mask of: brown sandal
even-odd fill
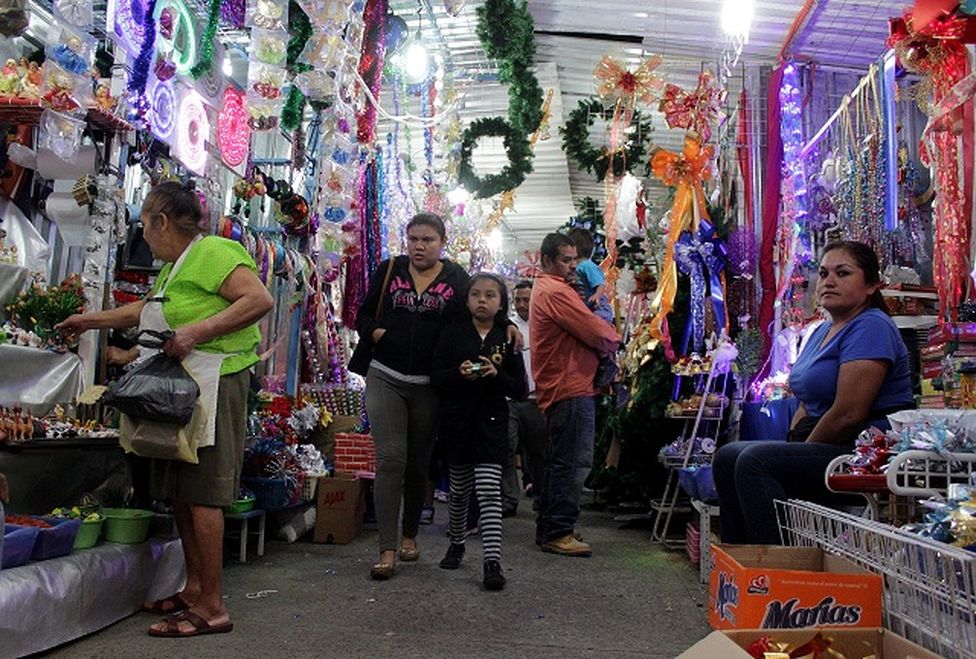
[[[402,547],[399,551],[399,560],[406,562],[414,562],[418,560],[420,555],[420,547],[415,545],[413,548]]]
[[[141,607],[142,611],[147,613],[167,615],[181,613],[191,607],[183,599],[179,593],[169,597],[154,601],[151,605]]]
[[[186,611],[179,616],[170,617],[165,620],[166,628],[162,630],[157,630],[152,628],[148,630],[149,635],[159,637],[188,637],[208,634],[227,633],[232,631],[234,627],[232,622],[215,625],[210,624],[200,616],[190,611]],[[179,625],[184,620],[192,625],[193,629],[188,631],[179,629]]]
[[[373,580],[388,580],[395,574],[395,563],[384,563],[380,562],[373,565],[370,570],[370,575]]]

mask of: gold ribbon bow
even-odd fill
[[[676,191],[671,210],[671,225],[669,229],[668,242],[661,271],[661,282],[652,305],[658,311],[651,322],[650,333],[653,340],[662,342],[670,360],[673,356],[667,322],[667,315],[672,311],[677,288],[677,270],[675,260],[675,246],[682,231],[696,232],[701,219],[709,219],[703,185],[711,176],[709,164],[713,156],[713,148],[709,146],[703,147],[699,137],[692,132],[685,136],[683,151],[679,154],[658,148],[652,155],[651,166],[653,174],[669,187],[675,187]]]
[[[656,101],[664,85],[664,80],[653,72],[662,63],[662,57],[658,55],[650,55],[642,61],[633,73],[611,55],[605,55],[598,64],[594,72],[597,94],[604,100],[611,99],[626,102],[631,109],[637,101],[650,106]]]

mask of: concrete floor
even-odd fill
[[[503,562],[509,585],[500,594],[481,590],[480,542],[473,536],[462,569],[450,573],[436,566],[446,548],[447,505],[439,504],[434,525],[420,527],[421,561],[398,566],[398,574],[389,582],[369,581],[367,570],[376,557],[374,531],[346,546],[270,541],[264,558],[250,557],[246,565],[230,563],[224,573],[227,605],[236,628],[232,633],[191,639],[160,639],[148,637],[145,630],[158,617],[139,613],[93,635],[47,653],[54,657],[392,657],[517,657],[548,658],[619,657],[672,658],[708,633],[705,615],[708,596],[684,553],[665,552],[649,542],[647,530],[621,530],[608,513],[585,512],[579,528],[595,550],[592,558],[566,558],[543,553],[533,544],[533,518],[526,504],[517,517],[504,520]]]

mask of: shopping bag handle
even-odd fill
[[[138,332],[136,336],[136,343],[141,346],[149,348],[161,349],[166,342],[175,336],[174,332],[170,330],[162,331],[149,329],[145,329]],[[144,338],[143,335],[149,335]]]

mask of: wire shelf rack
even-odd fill
[[[776,501],[781,531],[785,543],[797,546],[815,546],[844,557],[866,569],[882,576],[884,584],[884,620],[887,628],[950,659],[976,659],[976,554],[873,521],[804,501]]]

